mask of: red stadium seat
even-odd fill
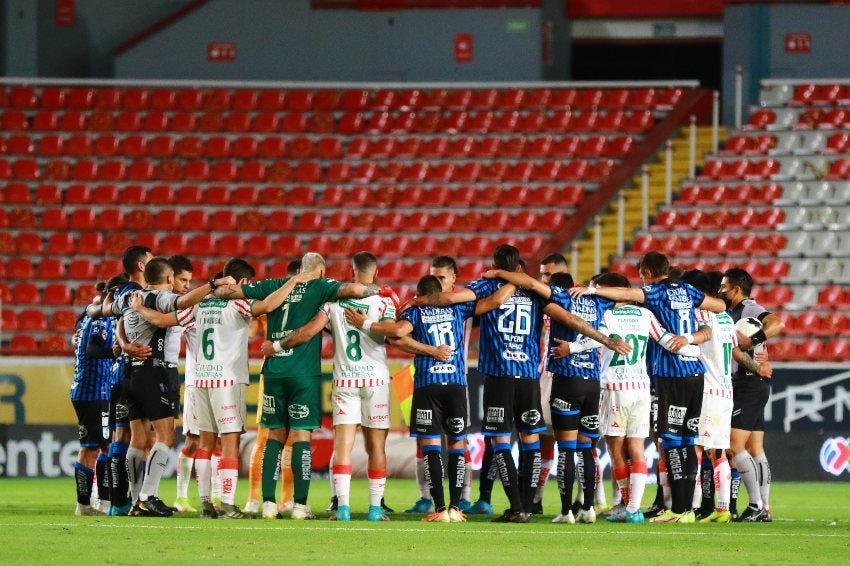
[[[9,345],[5,350],[5,353],[9,355],[26,356],[35,355],[38,351],[38,344],[34,336],[17,334],[11,337]]]
[[[37,286],[31,283],[17,283],[11,290],[11,296],[7,303],[14,304],[39,304],[41,300],[40,294]]]

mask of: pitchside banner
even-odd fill
[[[772,397],[766,412],[766,446],[774,478],[778,480],[850,480],[850,369],[846,365],[826,364],[780,364],[774,372]],[[0,363],[0,477],[71,475],[77,447],[75,415],[68,396],[74,366],[67,360],[1,358]],[[472,368],[469,373],[472,432],[479,432],[482,419],[483,377]],[[259,388],[259,364],[251,364],[251,382],[247,394],[250,423],[255,412]],[[330,365],[326,364],[323,388],[323,412],[330,413]],[[391,417],[392,427],[403,427],[399,401],[394,390]],[[473,466],[479,465],[484,440],[478,434],[472,438]],[[392,363],[391,374],[403,374],[404,363]],[[655,459],[654,448],[648,448],[648,457]]]

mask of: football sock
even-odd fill
[[[445,510],[445,500],[443,484],[443,466],[441,454],[442,449],[440,445],[423,445],[422,450],[424,463],[423,470],[426,481],[429,487],[430,497],[434,503],[435,511],[438,512]]]
[[[421,499],[431,499],[429,483],[426,481],[424,467],[425,465],[423,453],[421,448],[417,448],[416,455],[416,475],[417,485],[419,489]]]
[[[96,470],[96,485],[98,493],[98,498],[103,501],[107,501],[110,497],[111,475],[108,471],[109,463],[109,457],[104,453],[100,453],[97,458],[95,472]]]
[[[497,468],[494,461],[494,455],[492,447],[489,442],[485,442],[486,446],[482,460],[482,466],[480,470],[479,485],[479,500],[490,503],[492,495],[492,490],[497,472]]]
[[[77,502],[82,505],[91,505],[91,495],[94,478],[94,470],[78,462],[74,464],[75,472],[75,477],[77,498]]]
[[[211,461],[211,498],[215,501],[220,501],[222,488],[221,483],[221,477],[219,471],[219,467],[221,456],[221,452],[216,450],[212,452]]]
[[[146,464],[146,469],[145,478],[139,495],[141,500],[145,500],[152,496],[157,496],[160,481],[163,476],[169,460],[170,450],[168,446],[161,442],[156,442],[150,450]]]
[[[737,514],[737,502],[741,479],[740,472],[735,468],[731,468],[730,475],[730,492],[729,509],[733,514]]]
[[[235,497],[238,480],[238,470],[239,462],[238,458],[221,458],[219,466],[219,472],[221,480],[221,500],[222,504],[235,505]]]
[[[759,482],[760,494],[764,507],[769,509],[769,502],[771,478],[771,474],[769,464],[765,454],[763,453],[753,458],[759,469]]]
[[[126,463],[132,503],[139,499],[141,489],[145,474],[145,468],[144,451],[130,446],[126,454]]]
[[[729,510],[731,486],[731,472],[729,464],[724,455],[715,460],[713,464],[714,470],[714,480],[717,497],[716,509],[720,511],[725,511]]]
[[[472,486],[472,478],[471,455],[469,450],[467,447],[464,451],[464,467],[465,471],[464,476],[464,482],[460,498],[469,501],[471,500]]]
[[[666,480],[666,466],[664,462],[663,454],[661,454],[656,463],[657,482],[656,485],[656,495],[653,504],[653,506],[661,507],[665,505],[664,489],[663,484]]]
[[[280,501],[285,503],[293,499],[294,491],[294,478],[292,464],[292,445],[288,443],[283,446],[281,461],[281,497]]]
[[[607,507],[607,501],[604,486],[604,479],[601,472],[602,469],[599,458],[599,453],[596,449],[592,449],[593,453],[594,467],[595,472],[594,474],[595,482],[594,489],[595,503],[603,507]]]
[[[557,468],[559,493],[561,497],[561,514],[565,515],[571,510],[573,485],[575,481],[576,473],[575,457],[576,447],[576,441],[558,441],[558,461]]]
[[[541,466],[540,475],[533,499],[533,503],[539,503],[542,499],[545,490],[545,486],[554,464],[554,445],[546,445],[549,447],[541,448]]]
[[[184,447],[178,454],[176,474],[176,494],[177,498],[188,498],[188,489],[191,476],[194,457],[195,456]]]
[[[641,504],[645,490],[648,471],[645,461],[636,461],[631,464],[629,480],[629,497],[627,510],[631,512],[636,512],[640,510]]]
[[[262,500],[274,502],[276,496],[277,480],[279,479],[281,459],[283,444],[277,440],[269,438],[266,443],[262,461],[262,475],[261,486]]]
[[[518,484],[518,475],[516,467],[511,451],[511,445],[507,443],[497,443],[494,447],[494,460],[506,495],[510,503],[510,509],[514,512],[521,512],[523,509],[520,488]]]
[[[262,480],[263,456],[268,436],[268,429],[264,427],[259,427],[254,445],[252,449],[249,470],[249,491],[248,500],[259,500]]]
[[[464,486],[467,466],[463,450],[448,450],[448,457],[449,497],[449,506],[457,508]]]
[[[664,455],[662,454],[659,460],[659,482],[662,495],[661,505],[665,508],[670,509],[672,505],[672,492],[669,480],[669,475],[667,471],[667,463]]]
[[[593,507],[595,501],[596,483],[596,471],[597,469],[594,451],[590,442],[578,442],[577,448],[582,457],[583,463],[582,473],[578,474],[582,481],[583,501],[583,509],[587,510]]]
[[[733,459],[733,463],[740,474],[741,480],[747,491],[750,505],[758,508],[762,507],[758,475],[758,468],[754,460],[748,451],[744,450],[736,455]]]
[[[194,463],[195,471],[197,478],[198,493],[201,502],[211,502],[211,480],[212,476],[211,463],[211,451],[199,448],[195,454]]]
[[[333,472],[333,489],[334,493],[338,499],[338,505],[350,506],[350,489],[352,465],[344,465],[334,464],[332,468]]]
[[[111,504],[117,507],[124,507],[130,502],[128,498],[129,485],[126,455],[129,447],[127,443],[121,442],[113,442],[110,447],[109,453],[110,457],[110,467],[111,481],[110,500]]]
[[[292,456],[294,483],[293,498],[295,503],[306,505],[309,492],[310,481],[312,474],[312,457],[309,441],[292,442]]]
[[[714,477],[714,464],[707,454],[703,454],[700,466],[701,490],[701,495],[702,499],[700,507],[704,510],[709,510],[714,508],[714,495],[715,487],[713,479]]]
[[[665,441],[661,444],[663,445],[668,467],[668,481],[670,485],[672,500],[670,509],[673,513],[680,514],[686,511],[690,501],[689,496],[686,501],[686,484],[685,457],[683,448],[680,444],[676,444],[676,440]]]
[[[520,449],[520,456],[521,464],[520,468],[521,482],[521,498],[524,512],[531,512],[533,499],[537,489],[540,476],[542,463],[540,445],[539,441],[529,443],[521,443]]]
[[[699,477],[699,462],[695,447],[693,443],[693,437],[685,437],[685,445],[681,447],[684,455],[684,460],[685,483],[684,482],[686,510],[692,509],[698,505],[700,494],[696,491],[697,481]]]
[[[369,468],[367,472],[369,491],[369,495],[370,507],[380,507],[384,494],[387,474],[385,469],[377,469]]]
[[[629,493],[630,475],[628,466],[626,465],[612,469],[612,474],[616,482],[621,499],[621,503],[625,504],[629,504]]]

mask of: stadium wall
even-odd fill
[[[210,2],[117,56],[115,60],[115,77],[126,79],[194,79],[324,81],[536,81],[542,78],[541,49],[541,13],[539,9],[497,9],[405,10],[394,12],[376,12],[345,10],[311,10],[309,0],[257,0],[250,3],[250,12],[242,2]],[[210,60],[208,52],[210,42],[231,44],[236,53],[233,58]],[[463,34],[471,35],[472,49],[468,57],[457,44]]]
[[[824,78],[845,77],[850,75],[850,60],[844,55],[850,43],[845,32],[850,26],[850,5],[804,4],[727,4],[724,13],[723,29],[722,114],[724,124],[734,123],[735,102],[734,97],[736,66],[742,66],[744,71],[743,94],[744,120],[747,116],[746,106],[759,104],[759,81],[768,78]],[[798,42],[791,44],[792,34],[808,36],[810,43],[808,48]]]
[[[782,481],[850,481],[850,372],[845,364],[777,364],[774,376],[775,387],[766,414],[766,451],[770,455],[773,478]],[[73,372],[73,364],[66,360],[36,360],[28,358],[3,358],[0,362],[0,477],[42,476],[53,477],[72,475],[77,448],[75,417],[68,395]],[[395,478],[411,474],[412,442],[400,430],[402,424],[399,407],[393,392],[391,423],[394,428],[390,458]],[[327,374],[324,386],[324,426],[313,434],[316,469],[326,467],[333,446],[330,422],[330,382]],[[472,432],[480,430],[483,377],[472,369],[469,376]],[[256,410],[259,365],[252,365],[252,378],[247,395],[250,421]],[[474,469],[479,468],[483,441],[480,435],[471,435]],[[249,454],[253,435],[245,435],[242,444],[242,454]],[[402,362],[394,362],[390,369],[393,374],[403,366]],[[655,457],[654,447],[647,447],[647,455],[652,461]],[[330,364],[325,364],[325,371],[330,372]]]

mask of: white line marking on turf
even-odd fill
[[[737,529],[733,531],[707,530],[694,531],[687,529],[678,529],[666,531],[616,530],[601,531],[591,530],[549,530],[545,531],[517,530],[457,529],[452,531],[426,528],[396,528],[354,527],[290,526],[270,524],[266,527],[253,527],[237,525],[228,520],[227,530],[254,531],[284,530],[288,531],[355,532],[398,532],[413,533],[454,532],[460,534],[525,535],[550,535],[563,536],[593,534],[603,534],[633,536],[668,536],[697,535],[736,536],[743,535],[761,537],[847,538],[847,534],[813,533],[752,533]],[[127,529],[145,529],[160,530],[164,529],[193,530],[207,530],[207,526],[175,525],[151,525],[120,523],[107,524],[96,523],[0,523],[0,527],[19,527],[23,526],[73,528],[81,527]]]

